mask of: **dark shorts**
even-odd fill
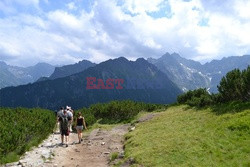
[[[61,135],[69,136],[69,129],[65,130],[61,130]]]

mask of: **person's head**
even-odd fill
[[[78,112],[78,117],[82,116],[81,112]]]

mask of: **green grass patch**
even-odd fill
[[[113,161],[118,158],[118,152],[113,152],[111,155],[110,160]]]
[[[173,106],[175,107],[170,107],[164,112],[147,122],[139,123],[135,130],[126,135],[125,152],[125,158],[128,159],[132,156],[135,160],[135,163],[150,167],[155,166],[250,166],[250,109],[243,110],[242,112],[218,115],[213,112],[214,108],[210,109],[210,108],[199,110],[191,108],[187,108],[187,106]]]

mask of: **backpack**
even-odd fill
[[[67,116],[62,116],[61,119],[61,129],[64,130],[68,130],[68,120]]]

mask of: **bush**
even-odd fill
[[[180,104],[187,104],[191,106],[203,107],[206,106],[213,104],[213,100],[212,97],[205,88],[199,88],[201,89],[191,90],[183,94],[178,96],[177,98],[177,102]]]
[[[108,103],[99,103],[92,105],[88,108],[84,108],[76,111],[76,113],[80,111],[85,118],[87,124],[90,125],[94,124],[97,120],[101,119],[100,123],[113,123],[128,122],[132,120],[140,111],[144,111],[151,112],[157,109],[163,108],[165,107],[164,105],[156,104],[148,104],[140,102],[136,102],[128,100],[124,100],[122,101],[111,101]]]
[[[31,147],[38,144],[50,134],[53,130],[55,126],[56,120],[55,114],[51,111],[43,109],[35,108],[37,109],[17,108],[16,109],[10,108],[0,108],[0,118],[2,118],[0,122],[0,163],[7,163],[18,159],[18,156],[22,155],[26,151]]]
[[[240,69],[235,69],[227,73],[225,77],[222,78],[219,85],[218,86],[218,90],[221,95],[221,99],[223,102],[236,101],[249,101],[250,99],[250,66],[248,66],[248,68],[242,71],[238,70]]]

